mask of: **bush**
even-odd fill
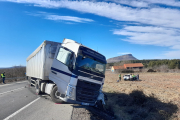
[[[1,75],[4,71],[5,73],[6,78],[20,77],[24,77],[26,72],[26,67],[20,66],[15,66],[11,68],[1,69],[0,70]]]
[[[150,69],[146,72],[157,72],[152,69]]]
[[[112,107],[122,113],[120,116],[118,116],[120,114],[119,112],[118,114],[116,110],[115,113],[119,118],[117,119],[139,120],[167,120],[177,116],[173,115],[178,111],[178,106],[170,102],[168,103],[164,103],[159,100],[156,98],[155,98],[153,94],[149,96],[145,95],[142,90],[135,90],[130,93],[131,94],[120,93],[114,92],[116,93],[106,93],[108,97],[108,101],[107,105]],[[122,114],[123,114],[124,117],[122,119]]]

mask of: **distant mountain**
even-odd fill
[[[136,58],[131,54],[127,54],[125,55],[119,56],[107,59],[107,63],[112,63],[121,61],[132,60],[139,60]]]

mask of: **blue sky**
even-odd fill
[[[1,43],[0,51],[1,55],[0,60],[0,67],[9,67],[17,65],[26,65],[26,58],[45,40],[49,40],[58,42],[62,42],[64,38],[72,39],[100,52],[105,55],[107,59],[110,58],[130,53],[138,59],[180,59],[180,1],[174,0],[102,0],[60,0],[0,0],[0,45]]]

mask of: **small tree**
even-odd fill
[[[175,61],[171,61],[169,65],[170,70],[171,69],[175,69],[176,67],[176,62]]]
[[[180,69],[180,63],[178,63],[177,66],[178,69]]]

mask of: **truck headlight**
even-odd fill
[[[71,85],[68,85],[68,87],[66,95],[70,97],[74,96],[73,95],[73,94],[75,87]]]
[[[70,87],[69,90],[69,94],[71,97],[74,89],[75,88]]]

